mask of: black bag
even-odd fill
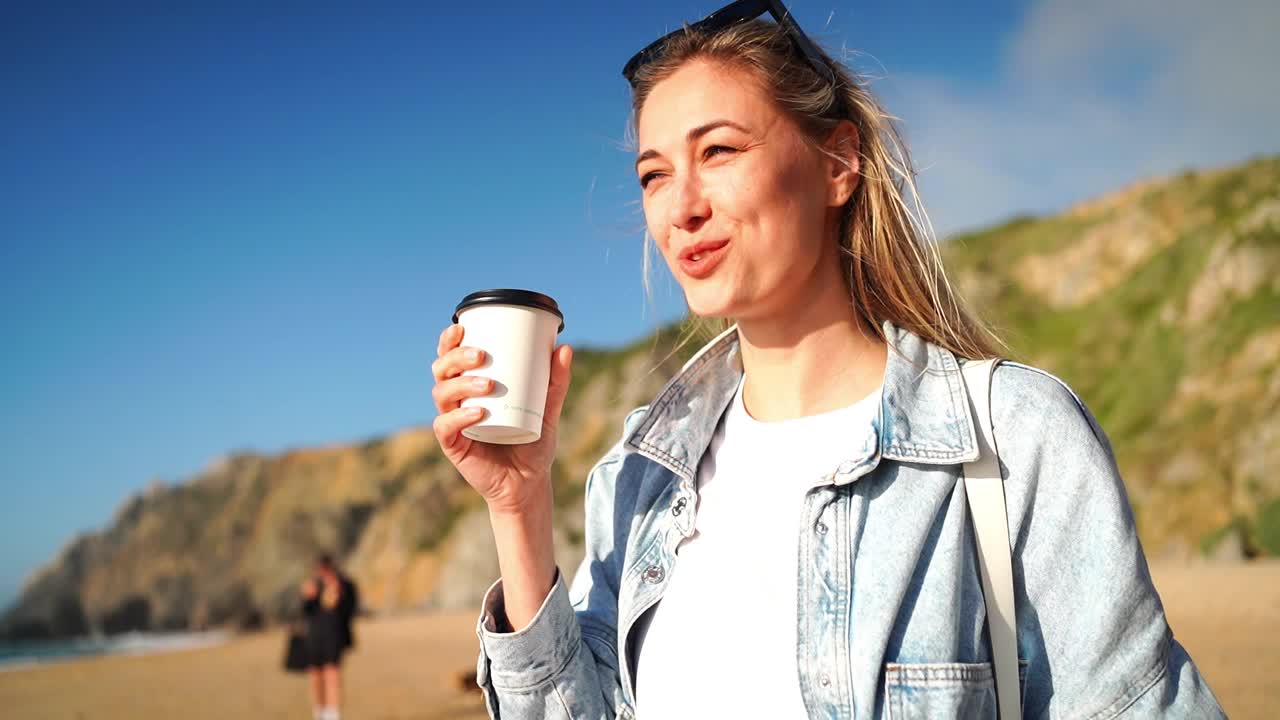
[[[287,638],[285,655],[283,665],[285,672],[304,672],[310,667],[309,651],[305,629],[294,624],[290,628]]]

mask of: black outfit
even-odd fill
[[[339,664],[343,653],[355,645],[351,625],[358,603],[356,585],[349,578],[339,575],[340,595],[337,605],[332,608],[325,607],[320,600],[323,594],[323,584],[319,579],[315,580],[318,590],[316,596],[303,601],[303,611],[306,618],[307,667],[319,667]]]

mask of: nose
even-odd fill
[[[673,227],[691,233],[695,232],[710,217],[711,209],[707,198],[704,193],[702,184],[696,173],[686,173],[671,179],[675,185],[669,210],[668,222]]]

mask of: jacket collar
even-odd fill
[[[840,467],[873,464],[881,458],[913,463],[939,465],[961,464],[977,458],[978,448],[958,359],[950,352],[886,321],[882,327],[891,347],[888,353],[879,414],[867,437],[851,437],[851,462]],[[641,424],[626,438],[625,444],[691,482],[703,454],[707,448],[720,418],[732,398],[743,373],[736,325],[720,334],[696,353],[653,400]]]

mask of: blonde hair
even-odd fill
[[[823,54],[837,81],[832,85],[794,50],[790,37],[773,23],[753,19],[710,35],[687,29],[670,40],[661,56],[638,69],[633,81],[632,135],[649,92],[659,83],[691,60],[706,60],[749,71],[796,122],[809,141],[818,147],[841,121],[851,121],[857,129],[860,181],[842,211],[839,233],[845,279],[860,321],[884,341],[882,323],[884,319],[964,358],[996,357],[1000,339],[974,316],[948,281],[931,229],[920,203],[909,154],[893,119],[847,68]],[[725,328],[727,321],[711,323],[694,317],[690,325],[694,335]],[[650,237],[646,236],[645,264],[647,281]]]

